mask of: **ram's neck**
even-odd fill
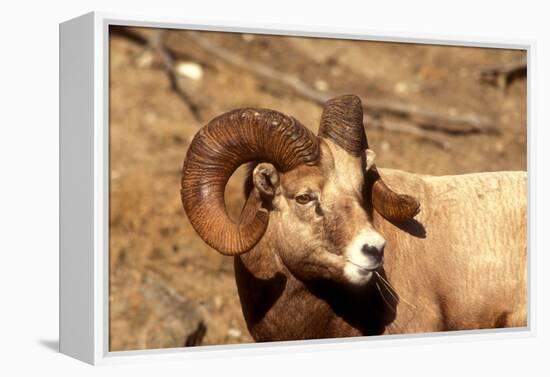
[[[292,324],[301,318],[287,318],[288,314],[292,309],[287,301],[290,292],[303,292],[300,282],[294,278],[284,266],[272,248],[268,230],[258,245],[248,253],[235,257],[235,276],[242,309],[249,331],[256,341],[279,340],[286,340],[293,339],[294,333]],[[286,321],[288,326],[283,326]]]
[[[383,333],[387,318],[392,315],[385,303],[381,301],[373,287],[363,291],[350,290],[329,281],[305,283],[295,278],[284,266],[270,247],[267,241],[260,244],[250,252],[235,258],[235,272],[242,309],[250,332],[254,339],[258,341],[289,340],[357,336]],[[265,240],[269,240],[268,233]]]

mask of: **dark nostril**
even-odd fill
[[[382,246],[381,248],[373,246],[367,245],[363,245],[362,250],[363,254],[367,256],[375,258],[379,260],[383,257],[383,252],[384,248]]]

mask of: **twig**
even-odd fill
[[[491,121],[488,117],[476,115],[472,113],[466,114],[446,114],[419,107],[415,105],[391,101],[383,100],[371,99],[364,106],[365,110],[375,114],[390,114],[407,119],[413,124],[420,128],[428,130],[440,132],[451,135],[457,135],[478,134],[482,133],[489,134],[498,134],[498,129],[492,125]]]
[[[164,34],[164,30],[159,30],[154,36],[152,40],[153,47],[160,55],[170,82],[171,87],[188,106],[194,117],[197,121],[201,121],[200,109],[198,105],[179,83],[175,68],[174,59],[175,61],[172,51],[165,46],[163,40]]]
[[[499,88],[504,89],[514,80],[520,77],[525,77],[527,73],[527,58],[523,58],[518,60],[504,63],[496,64],[484,67],[480,71],[480,79],[481,81],[489,84],[498,86]]]
[[[155,30],[153,36],[148,38],[137,32],[127,27],[121,26],[111,26],[110,33],[116,34],[125,38],[147,49],[151,49],[160,55],[164,70],[168,77],[171,89],[181,98],[188,107],[195,119],[200,122],[202,119],[200,111],[200,107],[180,84],[177,75],[175,67],[175,61],[177,57],[173,50],[164,45],[164,30]]]
[[[495,133],[496,129],[492,125],[489,118],[473,114],[445,114],[421,108],[414,105],[392,101],[371,99],[363,105],[366,112],[375,115],[388,114],[408,119],[412,123],[418,127],[455,135],[461,134],[484,133]],[[271,80],[288,87],[301,96],[322,106],[328,99],[333,98],[335,94],[316,90],[293,75],[277,71],[264,64],[246,59],[214,43],[196,32],[190,32],[186,34],[199,46],[209,53],[226,62],[241,69],[247,70],[260,77]],[[383,123],[380,128],[387,128]]]

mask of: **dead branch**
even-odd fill
[[[169,79],[170,87],[183,101],[188,107],[193,116],[198,122],[202,121],[200,110],[200,106],[195,102],[193,98],[184,88],[180,83],[178,79],[175,67],[175,61],[178,57],[174,51],[165,45],[164,40],[164,30],[160,29],[155,31],[150,38],[139,33],[128,27],[120,26],[111,26],[110,32],[125,38],[130,41],[155,52],[160,56],[163,65],[163,69]]]
[[[164,30],[159,30],[153,35],[152,42],[153,48],[158,52],[161,57],[173,91],[187,104],[194,117],[198,121],[202,121],[201,117],[199,105],[193,100],[192,96],[189,95],[180,84],[176,73],[174,61],[175,61],[173,52],[165,46],[163,36],[164,38]]]
[[[488,117],[478,115],[473,113],[461,114],[448,112],[447,114],[420,107],[416,105],[387,100],[370,99],[364,106],[365,110],[375,114],[390,114],[407,120],[414,125],[422,129],[439,132],[451,135],[483,134],[498,134],[497,128],[493,126],[491,121]]]
[[[445,114],[409,104],[387,100],[370,99],[364,106],[365,111],[373,115],[391,115],[406,119],[415,126],[422,128],[454,135],[481,133],[497,133],[489,118],[473,114]],[[322,106],[329,99],[335,97],[335,93],[318,91],[296,77],[286,73],[277,71],[264,64],[246,59],[214,43],[197,32],[191,32],[187,34],[197,45],[218,58],[234,66],[252,73],[264,79],[268,79],[288,87],[298,95],[303,97]],[[385,128],[385,122],[379,126]]]
[[[501,89],[505,89],[510,85],[512,81],[521,77],[526,77],[527,73],[527,58],[523,58],[518,60],[504,63],[495,64],[481,68],[480,73],[480,81],[496,86]]]
[[[403,122],[393,122],[385,120],[384,121],[374,118],[365,116],[365,123],[368,128],[378,129],[407,134],[429,143],[444,150],[450,150],[451,148],[450,143],[435,135],[432,132],[424,130]]]
[[[497,133],[497,129],[493,126],[489,118],[475,114],[458,114],[437,112],[414,105],[392,100],[376,99],[371,99],[363,104],[365,112],[379,118],[385,115],[395,116],[408,121],[409,125],[403,122],[379,121],[376,127],[390,131],[403,132],[415,135],[425,134],[420,130],[426,130],[454,135],[461,135],[481,133]],[[261,63],[245,59],[241,56],[232,52],[202,36],[197,32],[190,32],[186,35],[205,51],[238,68],[246,70],[261,78],[273,81],[289,88],[296,94],[322,106],[329,99],[335,97],[335,93],[318,91],[295,76],[282,72],[277,71],[268,66]],[[201,121],[200,108],[179,83],[174,66],[174,60],[178,57],[178,53],[163,43],[163,31],[158,31],[151,39],[130,28],[113,26],[110,31],[133,42],[156,51],[161,58],[172,88],[188,106],[196,119]],[[414,132],[412,128],[418,128],[419,132]]]

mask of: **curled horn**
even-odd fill
[[[361,156],[367,148],[368,144],[363,125],[363,111],[361,101],[356,95],[344,95],[330,100],[326,102],[322,113],[319,130],[319,136],[324,137],[331,140],[350,154],[356,157]]]
[[[321,119],[319,131],[319,136],[329,139],[355,157],[363,155],[368,146],[363,123],[363,108],[360,98],[354,95],[343,95],[326,102]],[[367,181],[372,184],[372,205],[385,219],[398,222],[413,218],[419,212],[420,206],[417,200],[411,196],[398,194],[391,190],[383,181],[375,165],[367,172]]]
[[[266,210],[261,207],[261,201],[252,197],[248,200],[239,223],[233,222],[227,212],[224,199],[224,191],[228,180],[235,170],[244,163],[255,161],[263,161],[271,163],[282,173],[303,164],[315,165],[319,158],[319,141],[313,133],[293,118],[272,110],[247,108],[231,111],[215,118],[195,135],[188,149],[184,164],[181,185],[181,197],[184,208],[193,227],[205,242],[221,253],[227,255],[237,255],[249,251],[261,239],[268,225],[269,216]]]
[[[391,221],[398,222],[411,219],[419,213],[420,209],[420,205],[416,199],[411,196],[403,194],[398,194],[389,188],[381,178],[376,166],[372,166],[367,173],[367,180],[372,182],[372,192],[371,194],[373,206],[383,217]]]

